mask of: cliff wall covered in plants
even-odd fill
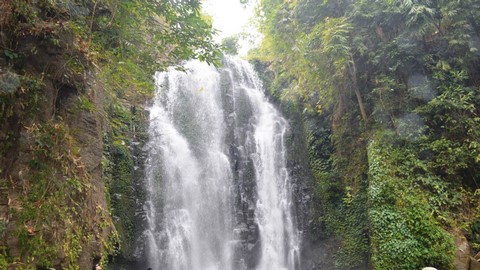
[[[118,254],[127,258],[131,252],[135,232],[135,199],[142,191],[135,188],[140,144],[144,140],[145,114],[143,107],[153,91],[153,73],[168,66],[179,64],[182,59],[197,58],[211,62],[217,61],[218,50],[211,40],[211,28],[208,20],[200,14],[198,1],[176,4],[169,1],[65,0],[6,0],[0,4],[0,153],[0,269],[90,269],[95,263],[106,264],[109,255]]]
[[[306,0],[290,1],[263,0],[260,5],[259,24],[264,37],[261,47],[249,55],[262,74],[269,92],[284,106],[294,105],[301,112],[307,136],[310,162],[315,178],[313,185],[316,217],[310,229],[318,243],[329,243],[324,249],[316,251],[315,245],[304,248],[304,253],[312,258],[312,267],[347,269],[420,269],[429,265],[441,269],[476,269],[477,259],[470,258],[480,251],[479,225],[480,221],[479,199],[480,110],[479,1],[369,1],[310,1]],[[327,251],[330,262],[314,261]]]

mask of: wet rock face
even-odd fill
[[[254,126],[256,119],[252,116],[253,112],[244,91],[233,91],[229,75],[226,71],[222,77],[223,101],[226,119],[228,124],[227,143],[229,147],[229,156],[232,166],[232,171],[234,175],[234,195],[235,226],[234,233],[235,242],[234,269],[255,269],[262,255],[262,245],[260,237],[259,226],[256,222],[255,213],[257,198],[257,189],[254,162],[251,155],[256,151],[253,139]],[[293,215],[293,223],[301,234],[301,238],[311,239],[311,227],[313,226],[312,197],[308,182],[314,179],[309,166],[308,153],[301,119],[291,119],[290,123],[295,122],[294,126],[290,126],[285,135],[286,159],[292,196],[291,210]],[[307,269],[300,262],[296,262],[298,269]],[[320,247],[322,254],[330,254],[325,251],[326,247]]]
[[[337,243],[332,240],[326,240],[318,241],[318,235],[315,235],[315,214],[314,209],[320,208],[315,203],[312,187],[312,183],[315,179],[312,173],[309,163],[309,155],[306,142],[306,136],[304,132],[303,121],[298,115],[290,115],[289,121],[292,126],[288,135],[287,142],[288,160],[287,167],[288,167],[292,183],[292,192],[294,213],[298,229],[301,233],[301,269],[303,270],[330,269],[334,269],[333,257],[332,255],[337,248]]]
[[[248,104],[247,98],[240,93],[235,94],[232,90],[231,81],[227,72],[222,75],[222,87],[223,91],[222,100],[226,118],[225,121],[228,125],[226,137],[226,142],[229,147],[229,157],[232,168],[234,182],[233,186],[234,202],[233,204],[234,208],[234,261],[235,269],[254,269],[258,263],[261,245],[258,225],[255,220],[255,206],[257,198],[254,165],[250,155],[253,151],[254,147],[250,141],[253,130],[253,123],[251,123],[251,117],[252,113],[251,108]]]
[[[237,269],[255,269],[261,254],[261,243],[258,226],[255,220],[255,205],[257,198],[254,166],[251,159],[247,154],[248,142],[237,137],[235,142],[231,143],[230,158],[232,160],[234,176],[235,200],[236,225],[234,235],[236,242],[235,254]],[[302,237],[305,241],[301,244],[312,248],[313,244],[309,243],[309,239],[312,239],[313,214],[311,206],[313,202],[311,191],[309,188],[308,183],[312,178],[309,166],[303,162],[308,158],[303,156],[308,152],[302,150],[300,134],[296,133],[287,134],[289,142],[287,143],[289,152],[288,167],[291,183],[292,181],[292,193],[293,201],[291,206],[294,214],[294,221],[297,227],[302,234]],[[318,257],[318,254],[327,261],[331,247],[327,246],[315,247],[317,253],[313,254],[312,252],[301,257]],[[316,269],[314,268],[308,268],[308,264],[302,265],[302,269]]]
[[[234,235],[237,247],[235,249],[235,253],[237,264],[246,265],[248,269],[252,269],[257,265],[259,257],[260,249],[259,227],[255,220],[255,205],[256,197],[253,164],[247,160],[244,168],[239,169],[235,171],[236,176],[235,193],[235,221],[236,225],[234,231]]]

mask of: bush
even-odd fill
[[[430,203],[430,197],[437,197],[436,190],[429,190],[427,186],[422,186],[416,179],[428,177],[433,181],[437,181],[441,184],[442,180],[433,176],[426,170],[425,163],[417,158],[412,150],[407,147],[394,146],[377,137],[368,147],[369,169],[369,183],[368,194],[370,207],[368,213],[371,230],[372,251],[373,251],[372,261],[375,269],[409,270],[420,269],[426,266],[432,266],[442,269],[452,269],[454,250],[453,237],[443,229],[440,223],[435,216],[435,209]]]

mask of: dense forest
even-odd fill
[[[261,78],[268,96],[289,120],[302,147],[290,151],[304,150],[308,161],[309,219],[305,226],[303,252],[309,254],[314,265],[310,269],[343,269],[414,270],[429,266],[444,269],[480,270],[480,54],[480,0],[258,0],[256,23],[263,36],[260,46],[251,50],[247,57]],[[106,269],[111,262],[132,260],[139,231],[136,209],[146,195],[140,186],[144,175],[145,145],[147,140],[148,112],[144,109],[154,96],[154,73],[172,67],[184,71],[183,60],[197,59],[222,68],[222,51],[235,54],[235,37],[226,39],[222,47],[214,42],[211,18],[203,14],[199,0],[2,0],[0,7],[0,269],[90,269],[97,263]],[[316,261],[315,246],[322,246],[328,258],[323,262]]]
[[[264,77],[271,95],[280,101],[287,111],[300,111],[305,122],[312,168],[316,177],[312,185],[318,199],[319,240],[333,238],[339,243],[339,251],[335,254],[338,269],[420,269],[426,266],[433,266],[439,269],[469,269],[469,256],[480,250],[480,195],[479,191],[480,161],[480,72],[480,1],[344,0],[321,1],[303,0],[292,1],[262,0],[259,9],[259,26],[264,38],[260,48],[251,53],[250,57]],[[471,269],[479,269],[473,258]]]

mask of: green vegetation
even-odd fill
[[[228,54],[235,55],[239,54],[238,53],[238,45],[239,37],[237,36],[231,36],[223,39],[222,42],[223,51]]]
[[[49,122],[41,126],[35,124],[27,129],[28,136],[32,136],[33,145],[29,145],[29,149],[33,154],[26,171],[21,173],[26,177],[20,184],[23,195],[20,199],[22,208],[14,211],[14,215],[18,217],[18,224],[24,225],[18,227],[16,232],[19,240],[22,253],[26,255],[26,264],[31,263],[44,267],[54,267],[53,263],[60,252],[65,253],[66,259],[62,267],[72,269],[79,269],[74,266],[81,249],[81,243],[89,241],[95,230],[87,219],[80,221],[75,219],[81,216],[90,217],[83,207],[91,185],[91,180],[85,169],[85,165],[81,162],[79,153],[74,144],[73,139],[63,125]],[[77,150],[74,152],[64,152],[65,149]],[[59,174],[64,181],[57,181]]]
[[[459,230],[466,236],[474,252],[478,252],[479,240],[476,226],[480,213],[478,198],[479,189],[480,97],[479,13],[480,1],[417,1],[363,0],[357,1],[261,0],[259,17],[261,30],[265,37],[260,48],[251,52],[250,57],[261,72],[272,95],[285,104],[294,103],[301,107],[308,128],[311,164],[314,172],[316,195],[320,202],[318,214],[319,238],[340,238],[340,250],[336,256],[336,264],[339,269],[367,267],[378,269],[417,269],[429,265],[444,269],[452,269],[455,250],[453,239]]]
[[[317,207],[317,238],[337,238],[340,247],[335,256],[337,269],[418,269],[427,265],[452,270],[456,248],[453,240],[459,233],[466,236],[474,253],[480,251],[480,1],[413,0],[322,0],[260,0],[259,19],[264,39],[262,45],[250,55],[272,95],[282,103],[285,111],[302,115],[306,131]],[[200,1],[136,0],[9,0],[0,3],[0,186],[7,194],[0,193],[8,211],[0,213],[0,268],[28,269],[45,268],[79,269],[82,253],[101,258],[103,265],[109,253],[130,254],[135,236],[135,198],[142,195],[133,189],[136,175],[133,145],[145,141],[146,118],[142,106],[154,93],[153,73],[172,65],[181,69],[182,60],[193,58],[219,65],[220,47],[212,41],[211,23],[200,11]],[[87,169],[88,157],[103,155],[100,173]],[[227,53],[236,54],[238,38],[226,38],[222,46]],[[87,148],[92,138],[98,140],[98,149]],[[98,241],[100,247],[88,246]]]
[[[372,260],[375,269],[418,269],[428,265],[441,269],[452,269],[452,257],[454,253],[453,238],[439,224],[445,217],[439,216],[447,211],[442,211],[442,207],[458,207],[461,203],[460,192],[436,176],[428,172],[426,162],[418,158],[412,149],[392,145],[388,140],[392,134],[385,134],[373,139],[368,148],[369,152],[369,175],[370,185],[368,190],[372,248],[374,252]],[[392,250],[397,251],[392,254]]]
[[[211,21],[200,13],[200,1],[136,0],[40,0],[36,1],[8,0],[0,4],[0,130],[1,145],[0,150],[0,186],[7,189],[8,213],[0,213],[0,268],[29,269],[41,268],[88,269],[92,258],[101,258],[103,264],[119,245],[119,252],[128,252],[134,236],[134,191],[130,188],[134,181],[132,149],[128,146],[133,142],[145,140],[144,129],[146,122],[142,106],[154,93],[153,73],[172,65],[181,68],[182,61],[193,58],[219,65],[220,47],[212,41]],[[102,164],[90,164],[97,159],[104,153]],[[97,172],[96,167],[103,168],[103,176]]]
[[[143,171],[138,168],[136,172],[133,167],[142,165],[141,156],[141,149],[147,140],[146,128],[147,124],[146,116],[140,110],[126,111],[124,107],[116,103],[112,103],[108,110],[111,117],[111,131],[105,134],[104,139],[104,152],[103,159],[104,177],[108,191],[109,202],[112,210],[112,214],[117,232],[120,239],[120,246],[117,251],[123,257],[129,258],[133,255],[135,240],[139,229],[136,221],[135,214],[138,200],[142,200],[144,191],[137,188],[137,183],[143,176]],[[139,145],[132,148],[133,142]],[[138,162],[134,162],[134,155]]]

